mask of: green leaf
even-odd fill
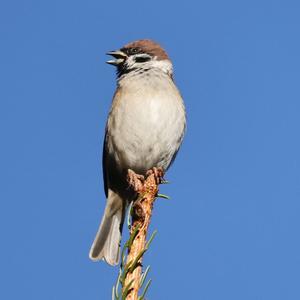
[[[129,230],[131,229],[131,225],[130,218],[132,212],[132,208],[133,202],[132,200],[129,205],[127,217],[127,225]]]
[[[148,266],[141,276],[140,285],[140,289],[142,287],[144,283],[150,269],[150,266]]]
[[[171,182],[167,180],[161,180],[160,184],[170,184]]]
[[[140,226],[138,224],[134,229],[130,236],[130,237],[127,243],[127,248],[129,249],[131,247],[134,240],[138,233],[139,229]]]
[[[128,271],[132,273],[136,268],[139,264],[138,263],[140,259],[146,251],[148,249],[143,249],[143,251],[142,249],[132,263],[129,269],[130,270]]]
[[[152,281],[151,278],[147,283],[144,290],[142,294],[139,298],[139,300],[143,300],[150,285]]]
[[[155,230],[152,234],[149,240],[146,244],[145,248],[148,249],[154,238],[157,233],[157,230]]]
[[[156,197],[165,199],[169,200],[171,198],[169,196],[162,194],[157,194]]]
[[[126,300],[126,298],[131,288],[131,286],[134,280],[132,279],[125,288],[123,293],[122,294],[122,300]]]

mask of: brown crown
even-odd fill
[[[130,43],[124,46],[122,49],[126,49],[137,48],[141,50],[141,52],[143,52],[157,57],[157,60],[164,60],[168,59],[169,61],[169,58],[165,50],[157,43],[149,39],[144,39],[142,40],[138,40]]]

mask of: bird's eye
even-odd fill
[[[129,56],[130,55],[134,55],[140,53],[140,49],[138,48],[129,48],[128,51]]]
[[[140,49],[138,48],[125,48],[125,47],[121,49],[120,50],[128,55],[128,56],[136,54],[140,52]]]

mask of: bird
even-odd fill
[[[116,87],[107,121],[103,146],[103,154],[102,159],[104,187],[106,198],[106,205],[103,217],[89,253],[90,259],[94,261],[103,260],[114,267],[119,261],[122,230],[126,210],[130,202],[134,201],[140,180],[144,178],[149,170],[154,172],[157,177],[162,177],[174,160],[183,140],[186,127],[186,113],[184,103],[181,94],[174,81],[173,74],[173,65],[166,51],[155,41],[148,39],[142,39],[127,44],[118,50],[107,52],[113,59],[106,62],[116,67]]]

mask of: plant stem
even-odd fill
[[[123,293],[126,292],[126,300],[138,300],[138,294],[141,282],[142,264],[143,253],[147,250],[146,245],[146,239],[147,233],[151,218],[153,206],[158,190],[158,186],[156,182],[154,174],[152,174],[147,177],[143,184],[142,188],[138,192],[138,198],[134,203],[132,209],[132,218],[131,235],[135,229],[138,225],[138,232],[132,243],[130,248],[128,250],[128,254],[126,264],[129,268],[125,278],[125,282],[123,286]],[[127,291],[125,290],[127,286],[131,287]]]

